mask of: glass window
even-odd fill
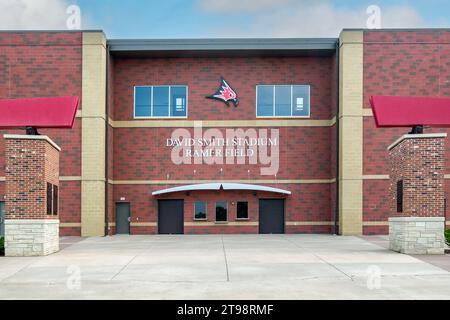
[[[175,86],[171,87],[171,116],[179,117],[182,116],[186,116],[186,112],[187,92],[186,87],[178,86]]]
[[[226,222],[227,220],[227,202],[216,202],[216,221],[219,222]]]
[[[236,218],[239,219],[248,219],[248,202],[237,202],[237,214]]]
[[[273,116],[273,102],[274,104],[273,97],[273,86],[258,86],[257,89],[257,116]]]
[[[47,210],[47,214],[50,215],[52,214],[53,192],[52,184],[51,183],[47,183],[47,204],[46,202]]]
[[[151,116],[151,87],[135,87],[135,116],[138,117],[147,117]]]
[[[262,85],[257,87],[257,116],[266,117],[310,117],[310,86],[306,85]]]
[[[54,185],[53,188],[53,214],[56,215],[58,214],[58,186]]]
[[[187,86],[135,86],[135,94],[134,117],[187,117]]]
[[[310,112],[309,103],[309,86],[303,85],[296,85],[298,86],[293,86],[292,91],[293,89],[292,97],[293,113],[292,111],[293,116],[304,116],[306,117],[310,115],[309,112]]]
[[[195,206],[194,211],[195,209],[194,219],[198,220],[202,220],[206,219],[206,202],[202,201],[195,201],[194,208]]]
[[[169,87],[165,86],[166,87],[153,87],[153,116],[156,117],[165,117],[169,116]]]
[[[291,116],[291,86],[275,86],[275,116]]]

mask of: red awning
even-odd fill
[[[72,128],[79,102],[79,98],[75,96],[67,97],[53,97],[39,98],[17,99],[0,99],[0,128],[4,129],[9,128],[34,127],[37,128]]]
[[[372,96],[370,99],[370,104],[372,108],[377,127],[410,127],[418,125],[424,125],[440,127],[446,127],[450,126],[450,98],[417,97],[409,96]]]

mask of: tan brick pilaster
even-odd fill
[[[349,31],[343,30],[340,36],[340,66],[339,75],[340,81],[339,90],[340,94],[339,107],[339,122],[340,120],[339,139],[340,146],[339,155],[339,232],[343,235],[362,235],[363,182],[363,171],[362,167],[363,163],[363,31]]]
[[[81,236],[99,236],[104,235],[105,197],[105,132],[106,118],[105,109],[106,101],[105,97],[106,87],[106,40],[105,35],[101,32],[83,32],[83,38],[82,89],[82,161],[81,194]]]

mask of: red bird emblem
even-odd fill
[[[218,100],[223,101],[228,107],[229,105],[230,100],[233,104],[235,108],[239,104],[238,100],[237,95],[235,91],[227,82],[222,76],[221,79],[221,84],[219,88],[213,95],[207,96],[207,98],[215,99]]]

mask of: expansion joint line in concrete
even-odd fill
[[[325,263],[339,272],[343,274],[347,277],[352,281],[354,281],[353,277],[329,262],[319,256],[313,251],[307,249],[301,246],[294,242],[284,235],[285,239],[289,242],[291,243],[298,248],[299,248],[313,255],[317,258]]]
[[[228,266],[227,257],[224,243],[223,236],[221,236],[222,246],[223,251],[224,255],[225,265],[226,268],[227,282],[231,281],[230,280],[229,275],[229,271]]]
[[[146,248],[142,250],[128,261],[118,272],[114,274],[114,276],[108,281],[113,281],[116,276],[117,276],[130,265],[133,260],[134,260],[143,253],[150,250],[151,249],[151,245],[149,248]]]

